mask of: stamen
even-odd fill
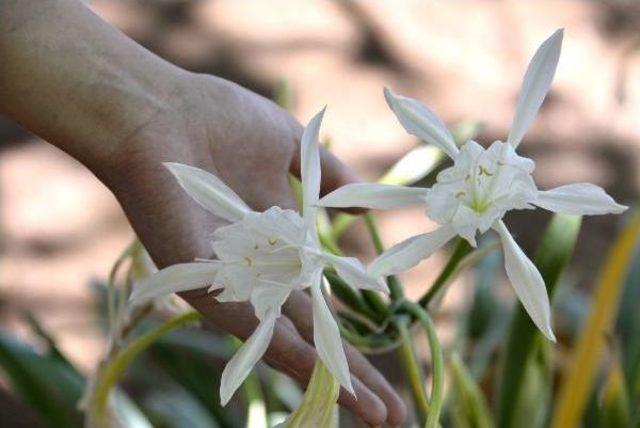
[[[478,168],[479,168],[479,173],[477,174],[482,175],[493,176],[494,174],[490,172],[484,167],[480,165]]]

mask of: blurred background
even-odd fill
[[[521,149],[536,161],[535,180],[544,189],[571,182],[588,181],[602,186],[618,201],[630,206],[638,200],[640,185],[640,3],[635,1],[422,1],[313,1],[283,0],[238,2],[229,0],[170,1],[94,0],[89,4],[95,12],[158,55],[189,70],[222,76],[272,99],[283,83],[291,95],[291,109],[303,124],[323,105],[329,105],[322,132],[331,139],[331,149],[365,178],[376,179],[419,141],[405,133],[383,100],[382,89],[386,84],[399,93],[423,100],[450,126],[479,121],[478,141],[487,144],[507,136],[522,76],[536,47],[557,28],[565,27],[563,51],[552,89]],[[30,341],[32,334],[23,316],[26,311],[34,314],[46,329],[54,333],[59,346],[82,371],[89,371],[97,362],[105,342],[95,311],[95,292],[89,284],[104,279],[117,256],[130,241],[133,234],[113,196],[87,170],[61,152],[0,117],[0,324],[17,336]],[[574,300],[588,299],[603,258],[622,224],[619,216],[586,217],[567,277],[578,292]],[[434,227],[419,208],[377,214],[385,243],[390,244]],[[507,224],[528,253],[536,247],[551,215],[541,210],[508,215]],[[452,339],[451,322],[472,296],[468,286],[474,274],[465,274],[449,292],[437,320],[444,342]],[[446,260],[445,250],[404,275],[410,297],[421,295]],[[347,248],[367,258],[374,252],[361,238],[364,228],[358,224],[345,236]],[[504,299],[513,299],[513,293],[505,288]]]

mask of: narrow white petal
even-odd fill
[[[409,134],[413,135],[425,142],[433,145],[439,148],[452,158],[455,158],[459,151],[451,134],[447,128],[437,116],[423,104],[414,99],[394,94],[389,87],[385,87],[384,92],[385,98],[389,106],[396,115],[401,124]]]
[[[547,191],[539,191],[537,199],[534,204],[538,206],[554,212],[579,215],[588,215],[619,214],[626,210],[626,206],[617,203],[601,187],[588,183],[576,183],[558,187]]]
[[[385,281],[380,278],[369,275],[366,269],[358,259],[351,257],[340,257],[326,252],[323,257],[335,268],[338,275],[350,285],[355,288],[373,290],[388,293],[389,291]]]
[[[500,236],[504,252],[506,273],[520,301],[531,318],[534,323],[547,338],[555,342],[555,337],[551,327],[551,322],[550,305],[544,280],[532,261],[528,258],[517,244],[501,220],[494,228]]]
[[[416,265],[422,260],[428,257],[454,237],[457,233],[449,226],[443,226],[434,231],[412,237],[395,245],[376,258],[369,267],[369,274],[376,277],[396,274],[408,269]]]
[[[204,208],[215,215],[223,218],[232,222],[240,220],[243,216],[251,210],[243,200],[229,187],[213,174],[198,168],[182,164],[167,162],[163,164],[174,175],[181,187],[185,190],[188,195]]]
[[[236,353],[224,368],[221,379],[220,392],[220,399],[223,406],[227,404],[231,397],[244,381],[254,366],[262,357],[266,351],[271,340],[277,318],[277,314],[270,312],[259,324],[253,333]]]
[[[340,208],[353,207],[358,207],[376,209],[389,209],[424,203],[424,197],[426,193],[426,189],[394,185],[374,183],[352,183],[341,187],[323,197],[318,203],[320,206]]]
[[[343,387],[353,394],[354,394],[350,373],[339,330],[322,292],[322,281],[321,277],[317,277],[311,287],[311,292],[313,309],[314,343],[319,357],[328,369]]]
[[[534,55],[525,73],[518,101],[509,136],[507,142],[511,144],[515,147],[519,145],[526,132],[533,121],[551,85],[556,69],[559,60],[563,35],[563,30],[561,29],[553,33],[553,35],[543,42]]]
[[[301,177],[303,197],[303,215],[306,223],[315,231],[316,207],[319,197],[321,178],[321,171],[319,151],[319,131],[326,107],[314,116],[304,130],[301,141]]]
[[[202,288],[213,283],[215,276],[222,264],[217,261],[212,261],[208,262],[196,262],[172,265],[142,280],[136,284],[130,297],[131,304],[138,304],[145,301],[173,293],[195,289]]]

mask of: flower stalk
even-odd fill
[[[425,425],[427,421],[429,413],[429,400],[424,388],[425,378],[421,365],[418,360],[413,344],[413,341],[410,329],[409,317],[402,316],[397,319],[396,323],[400,336],[400,346],[398,349],[398,353],[405,375],[408,379],[421,426]]]
[[[384,253],[385,249],[384,245],[380,236],[378,227],[375,219],[372,214],[368,212],[364,215],[364,219],[375,249],[377,254],[380,255]],[[395,275],[387,276],[387,283],[390,292],[390,296],[393,301],[400,300],[405,296],[401,284]]]
[[[439,425],[439,419],[443,401],[444,389],[444,362],[443,354],[433,321],[427,312],[419,305],[412,302],[404,301],[403,308],[416,317],[423,328],[427,336],[432,360],[432,383],[428,414],[425,425],[426,428],[437,428]]]
[[[120,350],[107,364],[99,373],[96,382],[88,408],[92,420],[89,425],[96,428],[109,428],[109,417],[108,410],[110,393],[113,387],[118,381],[126,369],[134,358],[159,338],[171,330],[200,320],[201,315],[194,311],[184,313],[173,318],[160,325],[144,335],[138,338]]]
[[[419,300],[419,305],[424,308],[427,308],[432,301],[440,292],[449,281],[461,262],[473,249],[467,241],[461,238],[459,238],[447,263],[429,289]]]

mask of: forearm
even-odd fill
[[[180,89],[182,71],[148,51],[102,20],[78,0],[1,0],[0,9],[0,112],[90,166],[104,161],[123,144],[127,144],[145,125],[172,105],[171,100]]]

